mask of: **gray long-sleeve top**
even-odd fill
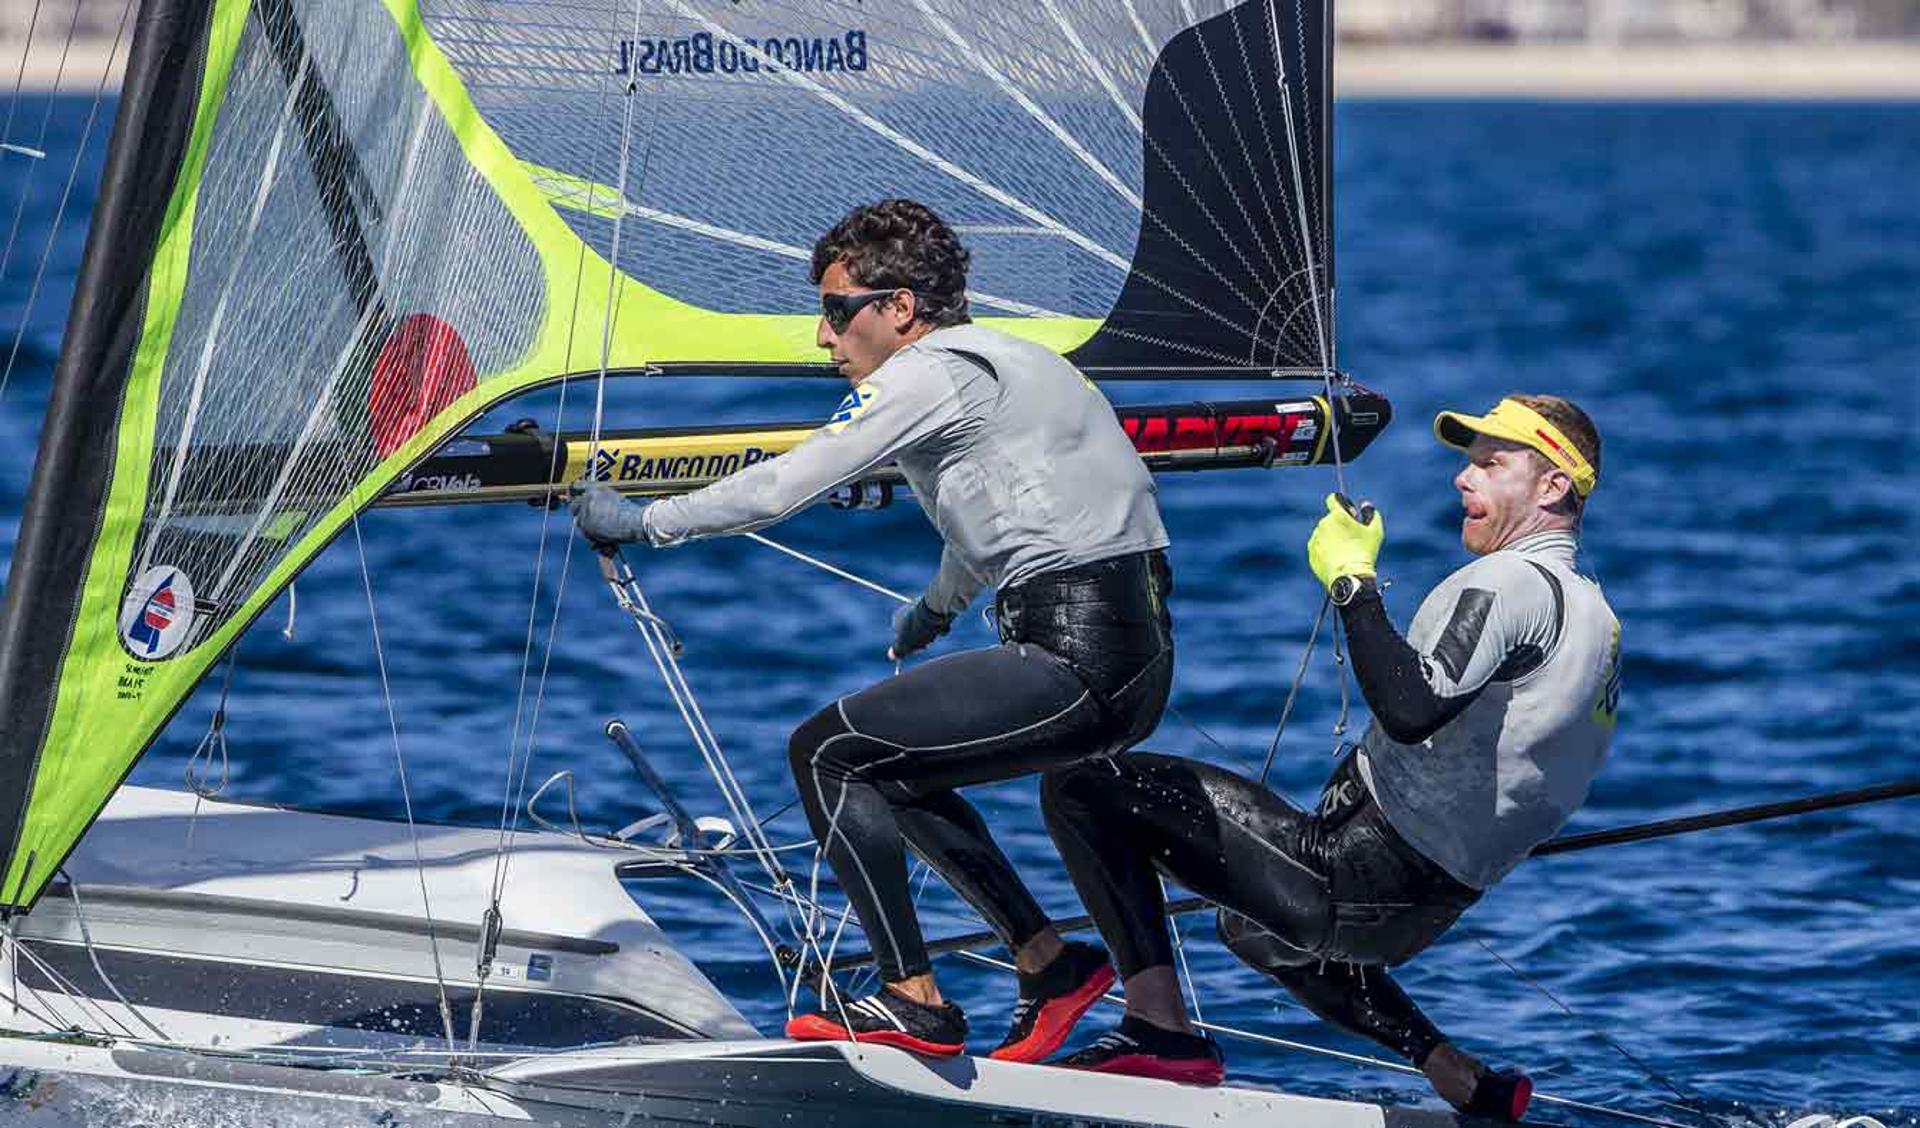
[[[1413,846],[1462,882],[1481,890],[1491,886],[1564,825],[1583,800],[1611,745],[1620,688],[1619,624],[1596,582],[1575,570],[1575,534],[1557,531],[1535,534],[1468,564],[1446,579],[1422,602],[1403,643],[1394,635],[1376,594],[1345,608],[1354,665],[1377,716],[1363,738],[1359,768],[1389,822]],[[1396,695],[1432,698],[1429,706],[1382,700],[1384,663],[1400,667],[1399,680],[1419,680]],[[1425,715],[1424,720],[1393,717],[1396,712]],[[1422,731],[1388,731],[1417,722]]]
[[[784,520],[839,485],[896,461],[944,543],[940,568],[924,597],[930,609],[949,616],[962,610],[982,586],[1007,587],[1041,573],[1168,545],[1151,478],[1101,392],[1069,363],[1047,348],[981,326],[963,325],[937,330],[900,350],[855,389],[827,423],[784,456],[756,464],[692,493],[654,503],[644,511],[645,536],[655,547],[752,530]]]

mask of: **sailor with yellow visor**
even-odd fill
[[[1532,1090],[1524,1074],[1490,1070],[1450,1042],[1385,971],[1423,950],[1579,808],[1609,748],[1618,700],[1619,625],[1596,583],[1575,569],[1581,513],[1599,478],[1601,438],[1583,410],[1558,397],[1514,395],[1483,416],[1443,411],[1433,425],[1441,442],[1466,451],[1467,464],[1453,479],[1463,504],[1462,541],[1475,557],[1426,596],[1404,638],[1389,620],[1374,575],[1385,522],[1373,508],[1332,495],[1308,545],[1309,562],[1343,616],[1353,668],[1374,718],[1360,745],[1333,770],[1316,809],[1303,812],[1259,784],[1212,765],[1146,753],[1050,772],[1043,790],[1049,829],[1122,974],[1128,1007],[1115,1052],[1066,1063],[1104,1069],[1194,1079],[1218,1077],[1218,1051],[1192,1033],[1172,970],[1159,890],[1160,872],[1220,904],[1220,934],[1235,954],[1279,983],[1322,1018],[1384,1044],[1423,1070],[1443,1098],[1474,1114],[1518,1121]]]

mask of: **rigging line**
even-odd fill
[[[219,699],[209,723],[209,729],[187,762],[183,774],[183,782],[196,797],[194,810],[187,827],[187,842],[191,844],[201,802],[223,793],[230,781],[230,762],[225,731],[227,706],[237,666],[237,658],[244,639],[244,634],[228,651],[225,659],[226,669],[222,681]],[[217,785],[203,786],[205,778],[196,768],[204,755],[210,770],[216,752],[219,758],[219,775]]]
[[[44,156],[52,114],[65,76],[71,47],[74,40],[81,9],[80,4],[75,3],[53,83],[48,93],[42,119],[33,149]],[[10,225],[4,251],[0,253],[0,278],[4,278],[23,222],[24,211],[31,194],[29,190],[41,163],[36,158],[18,182],[19,199]],[[14,101],[10,106],[6,125],[0,128],[0,142],[11,144],[14,109],[18,106],[19,90],[16,86]],[[40,7],[36,1],[35,21]],[[27,39],[30,48],[31,28]]]
[[[618,296],[624,292],[625,272],[619,263],[626,211],[623,206],[615,213],[608,257],[609,269],[606,297],[602,313],[601,342],[588,464],[600,449],[604,415],[605,391],[609,368]],[[624,94],[621,132],[615,188],[617,198],[623,205],[628,198],[627,189],[632,148],[632,125],[638,88],[637,79],[629,78]],[[637,43],[640,37],[641,3],[635,0],[630,40]],[[649,117],[650,122],[657,118],[656,114]]]
[[[134,5],[134,0],[127,0],[122,12],[116,34],[109,51],[94,96],[44,248],[4,368],[0,373],[0,399],[3,399],[44,280],[45,271],[52,255],[91,136],[97,123],[106,88]]]
[[[778,883],[786,877],[769,850],[771,844],[753,816],[751,806],[730,767],[676,659],[667,638],[640,585],[618,554],[602,558],[605,569],[617,572],[613,581],[628,593],[641,614],[636,616],[650,655],[710,773],[714,776],[734,822],[770,879]]]
[[[1126,259],[1092,239],[954,162],[949,160],[862,110],[850,100],[795,71],[768,63],[762,69],[815,95],[860,125],[937,170],[1035,222],[1058,233],[1090,256],[1105,262],[1125,274],[1131,267]],[[669,0],[670,5],[681,13],[738,45],[740,37],[693,9],[685,0]]]
[[[24,956],[50,983],[54,992],[75,1004],[83,1016],[91,1014],[101,1023],[96,1032],[109,1037],[118,1037],[108,1027],[115,1026],[128,1037],[140,1037],[133,1028],[105,1008],[98,1000],[87,994],[50,963],[16,939],[14,945],[17,955]],[[51,1011],[58,1013],[58,1008],[52,1005],[46,993],[30,985],[27,989]],[[77,1023],[69,1023],[73,1029],[86,1029]]]
[[[1303,253],[1309,268],[1317,267],[1312,242],[1308,236],[1309,226],[1305,208],[1304,189],[1297,134],[1295,126],[1286,66],[1279,37],[1279,15],[1276,5],[1278,0],[1269,0],[1269,28],[1281,99],[1281,105]],[[1308,282],[1314,300],[1315,326],[1322,366],[1330,368],[1329,327],[1324,324],[1320,306],[1318,269],[1310,270]]]
[[[426,876],[426,869],[414,812],[378,620],[370,573],[357,512],[351,519],[367,603],[384,707],[387,715],[405,814],[421,893],[428,944],[432,958],[439,1006],[449,1053],[457,1053],[453,1021]]]
[[[0,128],[0,140],[11,140],[12,129],[22,92],[24,76],[43,4],[43,0],[35,0],[27,31],[23,41],[22,52],[4,126]],[[76,18],[78,7],[76,3]]]
[[[748,539],[871,591],[903,604],[913,604],[914,599],[887,587],[859,576],[820,559],[754,532],[748,532],[742,535]]]
[[[1303,647],[1299,663],[1264,759],[1258,782],[1264,786],[1269,776],[1283,735],[1303,684],[1311,657],[1331,606],[1331,596],[1323,596],[1308,638]]]
[[[50,1030],[59,1030],[69,1025],[53,1018],[20,1001],[19,964],[19,955],[17,952],[6,957],[9,982],[6,1004],[16,1013],[24,1013]],[[11,922],[0,922],[0,951],[18,947],[19,943],[13,932]],[[36,989],[28,987],[37,997],[39,993]]]
[[[1166,710],[1216,748],[1221,754],[1230,758],[1234,757],[1235,753],[1222,742],[1178,708],[1169,702],[1166,706]]]
[[[1136,211],[1142,210],[1143,202],[1140,196],[1042,107],[1036,103],[949,22],[925,0],[914,0],[915,5],[928,20],[972,61],[974,65],[1009,97],[1027,114]]]
[[[163,1041],[169,1040],[169,1036],[138,1007],[126,998],[101,965],[96,948],[92,940],[76,881],[62,870],[74,909],[75,918],[91,965],[96,975],[118,1001],[142,1024]]]
[[[1425,1078],[1422,1071],[1408,1064],[1338,1050],[1196,1019],[1192,1025],[1204,1030],[1282,1049],[1373,1067],[1407,1076]],[[1532,1100],[1629,1121],[1653,1125],[1657,1128],[1698,1128],[1691,1125],[1545,1093],[1535,1089]],[[953,954],[974,964],[1009,972],[1018,971],[1011,963],[973,951],[961,951]],[[1124,1000],[1112,994],[1102,995],[1100,1002],[1124,1008]]]
[[[1166,917],[1179,967],[1180,978],[1184,981],[1189,1006],[1196,1022],[1204,1021],[1200,992],[1194,980],[1188,960],[1184,938],[1184,932],[1179,916]],[[1163,905],[1167,899],[1167,883],[1163,875],[1159,880]]]
[[[1478,946],[1508,971],[1567,1015],[1585,1027],[1650,1079],[1670,1091],[1679,1100],[1678,1107],[1709,1122],[1717,1122],[1718,1118],[1696,1106],[1701,1103],[1700,1098],[1687,1091],[1629,1051],[1596,1021],[1578,1013],[1555,993],[1526,973],[1492,947],[1473,927],[1469,926],[1462,930]]]
[[[566,591],[574,538],[567,535],[551,615],[547,644],[535,690],[534,716],[527,735],[527,754],[516,775],[521,727],[527,720],[527,687],[537,628],[539,598],[551,525],[544,512],[541,520],[513,724],[510,730],[502,793],[502,806],[493,877],[490,887],[489,910],[497,917],[517,836],[520,813],[531,768],[539,714],[556,643],[561,609]],[[587,248],[586,240],[577,240],[576,263],[564,352],[568,369],[573,367]],[[552,431],[556,436],[563,428],[570,381],[561,380]],[[475,1048],[480,1010],[487,978],[483,974],[477,986],[469,1049]],[[562,445],[556,442],[549,466],[549,479],[557,479],[565,460]],[[596,106],[596,116],[604,113],[613,75],[603,74]],[[608,35],[617,38],[616,11],[609,9]]]

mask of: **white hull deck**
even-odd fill
[[[0,971],[14,1005],[0,999],[0,1027],[28,1033],[76,1028],[201,1046],[389,1051],[446,1048],[439,984],[443,981],[461,1045],[467,1044],[482,921],[490,898],[499,835],[491,830],[421,826],[419,867],[404,824],[207,801],[179,792],[123,787],[42,901],[13,928],[23,955],[8,946]],[[521,834],[501,902],[501,930],[485,987],[479,1050],[556,1049],[596,1042],[754,1037],[757,1032],[637,905],[613,874],[620,855],[557,834]],[[423,910],[423,873],[433,919]]]
[[[1229,1087],[1210,1089],[966,1058],[935,1062],[883,1047],[765,1041],[610,1047],[525,1058],[456,1080],[295,1066],[262,1059],[133,1046],[107,1047],[13,1041],[0,1050],[15,1071],[14,1098],[98,1124],[117,1109],[175,1107],[200,1111],[193,1123],[300,1123],[300,1116],[336,1117],[348,1109],[378,1125],[430,1124],[437,1128],[487,1128],[516,1123],[586,1128],[693,1123],[723,1128],[822,1128],[906,1124],[920,1128],[1025,1125],[1308,1128],[1453,1128],[1458,1119],[1446,1114]]]

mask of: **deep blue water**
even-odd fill
[[[1573,831],[1846,788],[1915,774],[1920,712],[1920,568],[1914,564],[1920,444],[1920,113],[1910,107],[1343,104],[1337,117],[1341,365],[1394,399],[1400,420],[1348,473],[1387,515],[1390,606],[1403,624],[1422,591],[1461,563],[1451,456],[1425,425],[1439,407],[1484,408],[1508,390],[1554,391],[1586,405],[1606,434],[1604,483],[1589,514],[1585,551],[1623,621],[1627,684],[1617,745]],[[1673,1088],[1650,1078],[1623,1049],[1694,1101],[1782,1123],[1801,1112],[1872,1112],[1891,1124],[1920,1125],[1920,807],[1911,802],[1533,861],[1497,887],[1449,938],[1402,970],[1402,983],[1470,1049],[1530,1068],[1544,1091],[1685,1119]],[[416,807],[437,819],[496,820],[541,528],[536,511],[513,507],[369,515],[363,528]],[[1176,709],[1148,746],[1256,769],[1319,599],[1302,548],[1331,473],[1290,470],[1165,477],[1161,486],[1178,578]],[[785,733],[820,704],[886,675],[888,603],[737,540],[634,558],[652,599],[688,642],[687,671],[762,814],[786,805]],[[282,639],[283,605],[245,640],[230,706],[234,796],[394,814],[399,798],[352,537],[301,578],[295,640]],[[553,518],[540,616],[562,604],[532,775],[572,769],[589,825],[621,826],[641,803],[599,725],[624,714],[699,810],[719,810],[627,624],[582,553],[554,580],[564,523]],[[98,126],[0,409],[0,554],[10,550],[82,240],[105,124]],[[915,507],[873,513],[809,512],[778,535],[864,574],[912,591],[934,566],[937,543]],[[0,328],[11,342],[87,114],[79,100],[55,105],[44,165],[0,156],[0,224],[26,192],[25,222],[0,284]],[[824,416],[841,394],[829,383],[678,382],[615,389],[615,423]],[[1198,919],[1186,925],[1206,1018],[1291,1039],[1374,1052],[1324,1028],[1222,953]],[[777,1018],[756,944],[729,912],[692,890],[657,890],[648,907],[769,1028]],[[1311,1092],[1429,1100],[1421,1083],[1230,1040],[1234,1075]],[[1339,692],[1323,646],[1275,771],[1288,795],[1310,798],[1328,767]],[[1051,907],[1078,912],[1023,781],[977,793],[1004,843]],[[203,691],[134,773],[138,782],[175,786],[213,708]],[[992,1037],[1012,994],[999,974],[948,962],[942,981]],[[971,929],[935,882],[925,900],[930,934]],[[497,411],[482,431],[522,414],[553,420],[553,395]],[[1193,388],[1121,387],[1119,400],[1189,399]],[[988,628],[970,616],[956,641],[985,643]],[[792,812],[775,821],[777,841],[804,835]],[[585,396],[575,395],[567,425],[585,425]]]

